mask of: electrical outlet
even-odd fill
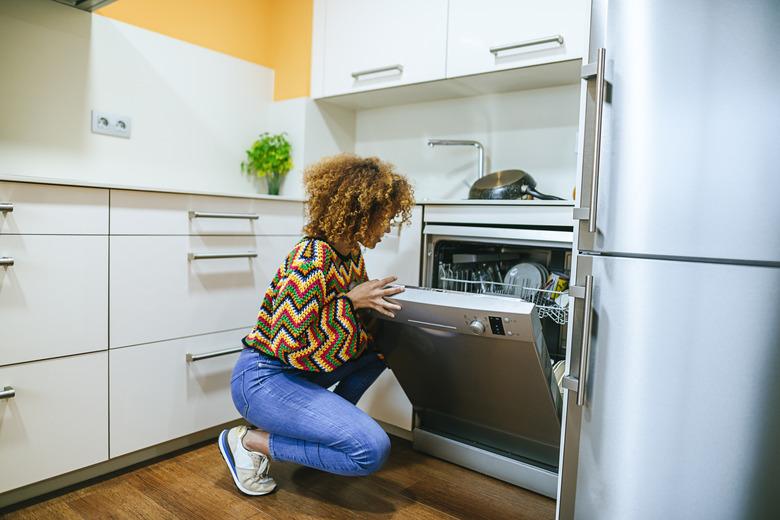
[[[131,120],[129,117],[93,110],[91,111],[92,128],[92,133],[101,134],[125,138],[130,138],[131,130]]]

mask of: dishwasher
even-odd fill
[[[423,234],[422,287],[406,287],[406,291],[390,299],[403,306],[392,319],[383,315],[377,345],[413,406],[413,448],[553,498],[556,494],[561,422],[561,388],[568,308],[567,282],[570,271],[572,228],[534,229],[433,224],[426,224]]]

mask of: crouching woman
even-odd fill
[[[356,476],[369,474],[381,468],[389,453],[390,443],[387,435],[375,421],[354,405],[386,367],[380,355],[372,350],[366,315],[370,310],[392,316],[400,307],[384,299],[402,292],[402,287],[387,287],[396,277],[368,281],[360,246],[375,248],[394,219],[409,220],[414,202],[412,189],[406,178],[396,173],[390,165],[375,158],[340,155],[320,161],[305,171],[304,182],[308,199],[305,235],[283,260],[263,297],[255,329],[243,339],[244,348],[232,373],[232,398],[239,412],[253,427],[240,426],[222,432],[218,444],[236,485],[244,494],[261,495],[272,492],[277,485],[269,473],[270,460],[289,461],[335,474]]]

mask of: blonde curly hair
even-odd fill
[[[413,188],[405,177],[395,172],[392,165],[375,157],[364,158],[351,154],[341,154],[324,158],[305,169],[303,181],[308,198],[307,207],[308,222],[304,227],[304,233],[308,236],[323,238],[328,241],[357,242],[363,244],[380,225],[382,231],[392,217],[399,217],[402,223],[409,222],[414,204]]]

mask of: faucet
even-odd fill
[[[429,147],[440,146],[438,145],[451,146],[474,146],[478,152],[478,159],[477,170],[478,180],[485,176],[484,150],[483,146],[480,142],[473,140],[460,140],[438,139],[429,139],[427,143]]]

